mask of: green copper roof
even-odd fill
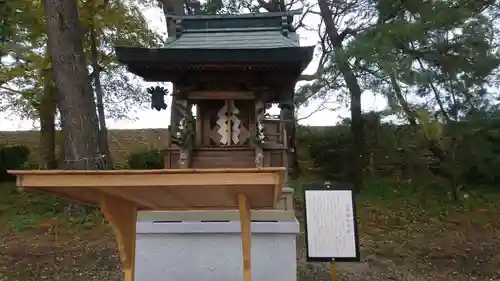
[[[164,48],[171,49],[249,49],[276,48],[299,47],[299,37],[293,29],[293,15],[300,14],[300,10],[287,12],[279,13],[262,13],[237,15],[197,16],[170,17],[176,20],[177,28],[176,38],[168,40]]]
[[[273,89],[276,95],[273,99],[288,99],[292,90],[282,90],[292,87],[301,73],[307,66],[311,60],[314,52],[315,46],[303,47],[299,45],[299,39],[293,28],[293,16],[301,13],[301,10],[281,13],[264,13],[237,15],[198,16],[168,17],[176,22],[176,38],[168,41],[163,48],[147,48],[124,46],[115,46],[116,54],[119,61],[126,66],[129,71],[141,77],[147,81],[170,81],[178,85],[195,85],[206,83],[217,83],[222,79],[233,79],[228,77],[236,77],[235,83],[240,83],[241,79]]]
[[[221,49],[237,49],[260,48],[270,48],[295,47],[299,45],[299,41],[298,36],[294,33],[287,36],[283,36],[280,31],[254,31],[250,32],[223,32],[201,33],[191,33],[183,34],[181,38],[165,45],[166,48],[202,48],[206,49],[210,48]]]

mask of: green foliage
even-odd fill
[[[307,128],[301,127],[298,136],[299,147],[303,143],[307,145],[308,152],[314,168],[320,175],[326,179],[345,181],[347,178],[349,157],[350,157],[353,145],[351,134],[347,126],[340,126],[336,127],[329,127],[319,132]]]
[[[399,126],[387,124],[377,124],[365,123],[367,155],[367,162],[365,176],[369,178],[383,178],[390,179],[398,184],[408,182],[415,186],[426,185],[436,182],[447,185],[452,185],[457,190],[467,185],[497,185],[500,181],[500,172],[497,168],[500,164],[500,130],[499,121],[471,120],[466,122],[453,123],[445,126],[440,124],[442,130],[436,141],[443,150],[446,157],[444,161],[440,161],[429,151],[428,140],[429,130],[415,128],[407,125]],[[343,181],[348,181],[348,167],[353,147],[353,140],[348,126],[337,126],[319,129],[312,127],[299,127],[298,138],[300,144],[307,144],[308,153],[314,172],[322,178]]]
[[[396,185],[389,181],[382,179],[370,179],[365,182],[357,202],[369,202],[368,204],[397,205],[404,206],[403,209],[410,211],[418,212],[422,215],[434,215],[445,216],[451,213],[466,213],[472,210],[484,208],[485,206],[498,204],[498,191],[494,192],[479,185],[467,185],[463,187],[463,195],[459,205],[452,201],[447,193],[447,190],[439,183],[429,183],[423,188],[416,191],[415,186],[411,183],[407,182]]]
[[[84,45],[87,58],[90,58],[90,30],[93,29],[97,35],[99,64],[101,68],[101,74],[105,105],[108,114],[115,119],[130,118],[130,105],[139,106],[145,106],[149,100],[147,95],[134,79],[130,78],[124,67],[119,65],[114,53],[114,45],[119,44],[123,45],[157,47],[161,41],[160,35],[149,28],[147,21],[141,12],[142,4],[117,0],[109,1],[78,1],[80,21],[84,32]],[[52,68],[46,47],[47,40],[42,1],[26,0],[5,2],[9,9],[5,10],[8,14],[6,18],[9,31],[5,39],[0,41],[0,97],[0,110],[13,112],[20,117],[33,120],[38,118],[37,106],[40,102],[44,92],[44,72]]]
[[[495,16],[488,11],[494,7],[492,1],[473,3],[469,1],[440,1],[436,2],[420,1],[397,1],[377,0],[375,5],[380,21],[366,29],[347,45],[347,53],[358,60],[356,67],[357,71],[368,74],[363,79],[364,86],[387,97],[393,113],[400,113],[403,109],[405,116],[412,113],[407,111],[413,107],[422,108],[432,113],[439,112],[440,119],[457,121],[476,111],[488,102],[489,96],[485,94],[485,84],[492,79],[500,64],[500,55],[496,49],[496,44],[498,33],[495,27]],[[425,98],[425,102],[410,104],[409,98],[394,97],[395,87],[399,87],[402,95],[413,97]],[[406,109],[401,104],[406,102],[411,105]]]
[[[334,94],[339,102],[351,93],[351,115],[354,120],[352,126],[358,137],[351,142],[358,143],[363,135],[359,124],[370,121],[366,117],[361,119],[357,98],[359,90],[354,86],[359,85],[362,91],[370,90],[374,93],[386,97],[388,102],[386,113],[411,124],[411,134],[401,136],[410,142],[398,145],[401,151],[398,157],[404,158],[407,163],[398,168],[420,180],[424,175],[416,175],[416,171],[429,172],[445,179],[455,197],[460,183],[476,166],[492,162],[486,158],[491,151],[476,156],[462,148],[486,139],[476,134],[469,136],[465,130],[450,131],[455,123],[469,123],[471,119],[490,114],[494,95],[486,90],[488,83],[497,83],[500,63],[500,54],[498,47],[497,1],[472,1],[468,0],[450,1],[393,1],[389,0],[328,2],[321,0],[320,5],[324,22],[332,19],[334,27],[325,28],[320,34],[322,53],[317,79],[299,90],[295,100],[297,107],[315,99],[329,100]],[[355,152],[366,162],[368,174],[373,174],[380,156],[388,157],[396,164],[399,160],[378,151],[389,152],[378,146],[384,143],[398,143],[393,137],[365,127],[367,152],[360,147]],[[323,163],[331,166],[327,156],[318,153],[336,151],[332,156],[344,160],[338,153],[343,149],[339,143],[344,136],[335,136],[340,140],[330,141],[330,145],[318,144],[314,155],[321,164],[315,165],[324,169]],[[328,175],[340,175],[342,171],[335,167]],[[359,166],[357,158],[344,162]],[[419,158],[434,158],[431,165]],[[472,164],[465,159],[472,157],[478,161]],[[351,68],[352,74],[346,76],[346,68]],[[344,22],[345,17],[357,20]],[[492,178],[496,178],[496,173],[488,173]],[[386,138],[380,142],[381,134]],[[347,88],[347,81],[352,81]],[[357,174],[354,179],[360,178]]]
[[[448,151],[455,150],[454,157],[450,157],[450,168],[454,170],[461,176],[464,181],[482,184],[497,184],[500,180],[500,172],[497,167],[500,165],[500,130],[499,128],[500,120],[494,119],[490,120],[478,119],[471,119],[470,121],[451,124],[445,127],[448,137],[442,140],[444,146]]]
[[[15,179],[15,177],[8,174],[7,170],[17,169],[21,169],[27,160],[30,153],[29,149],[25,146],[20,145],[18,146],[0,147],[0,182],[5,181],[10,181]]]
[[[164,169],[164,158],[165,154],[163,150],[151,149],[153,150],[142,151],[133,153],[129,156],[128,163],[128,167],[131,169]]]

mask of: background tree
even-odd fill
[[[82,31],[80,24],[76,1],[67,1],[45,0],[44,5],[47,22],[48,47],[51,55],[52,67],[58,105],[64,120],[63,128],[64,134],[65,165],[67,168],[90,169],[95,168],[96,163],[92,160],[99,156],[99,151],[97,118],[92,88],[88,76],[84,55]]]
[[[23,9],[25,16],[17,18],[17,13],[11,13],[10,20],[18,20],[15,25],[17,37],[11,37],[10,43],[0,44],[4,51],[4,55],[0,69],[0,77],[4,77],[5,85],[0,89],[2,110],[8,110],[28,119],[39,120],[41,132],[40,155],[42,167],[53,168],[55,161],[55,138],[56,112],[54,100],[49,94],[53,92],[48,90],[51,84],[51,68],[50,57],[46,48],[46,26],[43,17],[43,8],[39,2],[31,0],[17,3],[24,3]],[[140,45],[155,46],[159,40],[158,35],[150,30],[138,6],[133,3],[125,3],[121,1],[108,1],[101,3],[93,1],[79,2],[80,20],[83,30],[84,45],[89,67],[96,63],[94,59],[98,58],[99,71],[103,79],[100,80],[103,103],[98,102],[99,108],[106,109],[107,116],[115,119],[132,118],[130,114],[130,104],[141,107],[146,105],[148,98],[144,90],[139,85],[138,81],[130,77],[124,68],[118,64],[114,55],[114,44]],[[89,76],[95,82],[96,71],[91,70]],[[101,147],[108,143],[101,140],[107,138],[100,136]],[[105,121],[106,116],[98,116],[101,124]],[[96,99],[98,98],[99,87],[95,87]],[[95,18],[98,24],[93,25],[94,29],[90,28]],[[107,155],[105,147],[101,152]],[[99,130],[102,135],[107,130]],[[90,36],[93,29],[95,37]],[[18,5],[15,10],[21,9]],[[101,6],[105,4],[106,10]]]
[[[110,168],[112,164],[108,141],[104,103],[104,89],[101,78],[101,72],[105,69],[102,65],[101,61],[101,57],[108,57],[108,63],[104,64],[109,68],[115,69],[119,67],[116,61],[111,62],[109,57],[114,57],[113,50],[115,44],[140,45],[156,46],[157,36],[150,31],[144,18],[138,7],[131,4],[127,4],[121,1],[108,1],[110,0],[97,4],[92,4],[92,1],[86,2],[82,11],[84,12],[81,21],[87,29],[86,36],[88,49],[89,64],[92,69],[91,75],[95,93],[99,123],[99,140],[101,152],[106,158],[106,162]],[[113,33],[118,35],[108,35],[105,33],[112,30],[116,31]],[[136,33],[142,34],[138,37]],[[132,94],[136,94],[135,90]]]
[[[422,130],[427,148],[440,163],[434,171],[449,181],[452,193],[456,196],[456,175],[454,165],[455,153],[465,132],[450,124],[467,119],[478,114],[491,99],[485,88],[489,79],[498,67],[500,60],[499,54],[495,50],[495,34],[491,9],[496,6],[494,2],[479,2],[462,1],[450,3],[446,1],[436,3],[418,2],[395,4],[388,1],[379,1],[376,5],[378,16],[377,23],[358,36],[351,46],[351,54],[357,58],[356,67],[359,72],[366,74],[364,82],[367,87],[388,97],[391,109],[402,116],[417,130]],[[422,99],[425,103],[411,104],[406,97],[412,95]],[[449,124],[446,134],[442,128],[442,124]]]
[[[364,126],[360,102],[361,95],[366,89],[388,97],[392,112],[404,118],[413,125],[426,124],[426,135],[434,139],[426,139],[426,146],[445,164],[445,153],[439,145],[441,135],[436,133],[441,122],[448,122],[469,114],[470,110],[464,110],[481,100],[479,92],[484,92],[484,86],[488,76],[497,68],[497,57],[491,51],[495,49],[491,44],[493,40],[492,26],[494,1],[477,3],[470,1],[428,3],[424,1],[399,2],[389,1],[360,1],[318,0],[319,12],[323,21],[318,29],[322,56],[320,60],[321,74],[313,83],[303,87],[301,93],[302,97],[322,99],[330,95],[347,91],[351,113],[351,128],[356,148],[352,152],[352,181],[360,187],[362,172],[368,163],[358,156],[366,154],[363,137]],[[419,105],[410,103],[407,94],[425,101]],[[426,111],[430,111],[432,118],[424,122],[427,115]],[[417,114],[416,108],[425,108]]]
[[[301,89],[299,99],[303,100],[325,98],[333,93],[338,92],[347,94],[351,115],[350,126],[354,144],[349,163],[350,180],[357,190],[361,190],[364,169],[366,165],[365,160],[365,147],[364,124],[362,115],[361,98],[363,90],[356,72],[352,64],[352,59],[346,52],[346,42],[353,39],[357,33],[369,26],[375,14],[369,2],[358,0],[347,1],[327,0],[318,0],[319,11],[315,12],[321,16],[321,22],[318,29],[321,56],[319,61],[320,67],[314,83],[307,85]]]

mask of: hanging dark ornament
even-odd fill
[[[158,86],[154,87],[147,88],[147,92],[151,95],[151,108],[160,111],[163,109],[165,110],[167,108],[167,104],[165,102],[164,98],[167,93],[168,95],[168,90],[162,87]]]

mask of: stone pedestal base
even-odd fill
[[[241,233],[239,221],[217,222],[197,222],[193,221],[181,222],[164,222],[138,221],[137,226],[135,281],[142,281],[228,281],[243,280]],[[252,281],[296,281],[296,236],[299,231],[299,226],[296,220],[290,221],[260,222],[252,222]]]

